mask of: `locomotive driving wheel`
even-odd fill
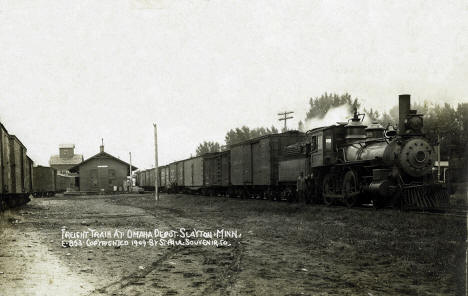
[[[322,183],[322,193],[324,204],[328,206],[332,205],[334,202],[334,198],[330,196],[333,195],[335,191],[335,184],[334,179],[335,175],[329,173],[325,175],[325,176]]]
[[[343,188],[344,200],[346,204],[349,208],[353,207],[357,202],[359,193],[360,193],[359,185],[357,175],[353,170],[348,170],[345,174],[343,180]]]

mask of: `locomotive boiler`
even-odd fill
[[[423,116],[410,108],[410,95],[399,95],[399,128],[398,133],[391,129],[385,130],[381,125],[374,123],[367,126],[362,123],[364,115],[355,112],[354,117],[346,123],[342,123],[332,126],[314,129],[308,132],[308,143],[310,154],[310,175],[314,176],[315,184],[315,199],[322,197],[325,204],[330,204],[341,201],[351,206],[359,202],[371,202],[377,207],[390,205],[396,207],[427,209],[444,207],[448,202],[448,193],[442,185],[435,182],[432,177],[432,169],[436,155],[431,145],[423,133]]]

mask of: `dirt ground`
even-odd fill
[[[24,207],[2,214],[0,221],[0,295],[368,295],[465,295],[466,215],[458,213],[432,214],[361,208],[330,207],[258,200],[241,200],[225,198],[183,195],[162,195],[160,202],[155,202],[152,195],[129,195],[61,197],[34,199]],[[206,246],[150,245],[150,240],[159,243],[161,238],[135,237],[135,233],[145,235],[175,231],[174,241],[182,240],[180,228],[184,228],[188,234],[215,233],[219,230],[229,230],[232,237],[214,241],[230,245]],[[116,230],[121,231],[129,245],[115,246],[88,246],[86,242],[115,241]],[[101,237],[67,239],[61,235],[92,230]],[[192,241],[213,242],[213,239],[196,237]],[[103,238],[107,231],[112,232],[112,238]],[[134,241],[147,245],[131,246]],[[170,243],[172,238],[165,238],[163,242]]]

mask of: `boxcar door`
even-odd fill
[[[230,185],[230,154],[228,151],[227,153],[223,153],[222,156],[221,164],[222,180],[221,184],[222,186],[226,186]]]
[[[245,143],[247,144],[242,145],[242,167],[243,171],[242,172],[243,184],[252,184],[252,147],[250,143]]]
[[[270,158],[270,141],[277,140],[272,138],[265,138],[256,143],[252,143],[252,177],[254,185],[270,185],[270,167],[271,169],[270,163],[271,159]],[[272,151],[276,153],[276,150]]]

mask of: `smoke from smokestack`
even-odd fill
[[[352,113],[350,111],[350,105],[344,103],[343,105],[329,109],[325,115],[321,118],[316,117],[306,120],[304,125],[307,131],[308,130],[319,127],[334,125],[338,122],[347,122],[348,119],[352,117]]]

